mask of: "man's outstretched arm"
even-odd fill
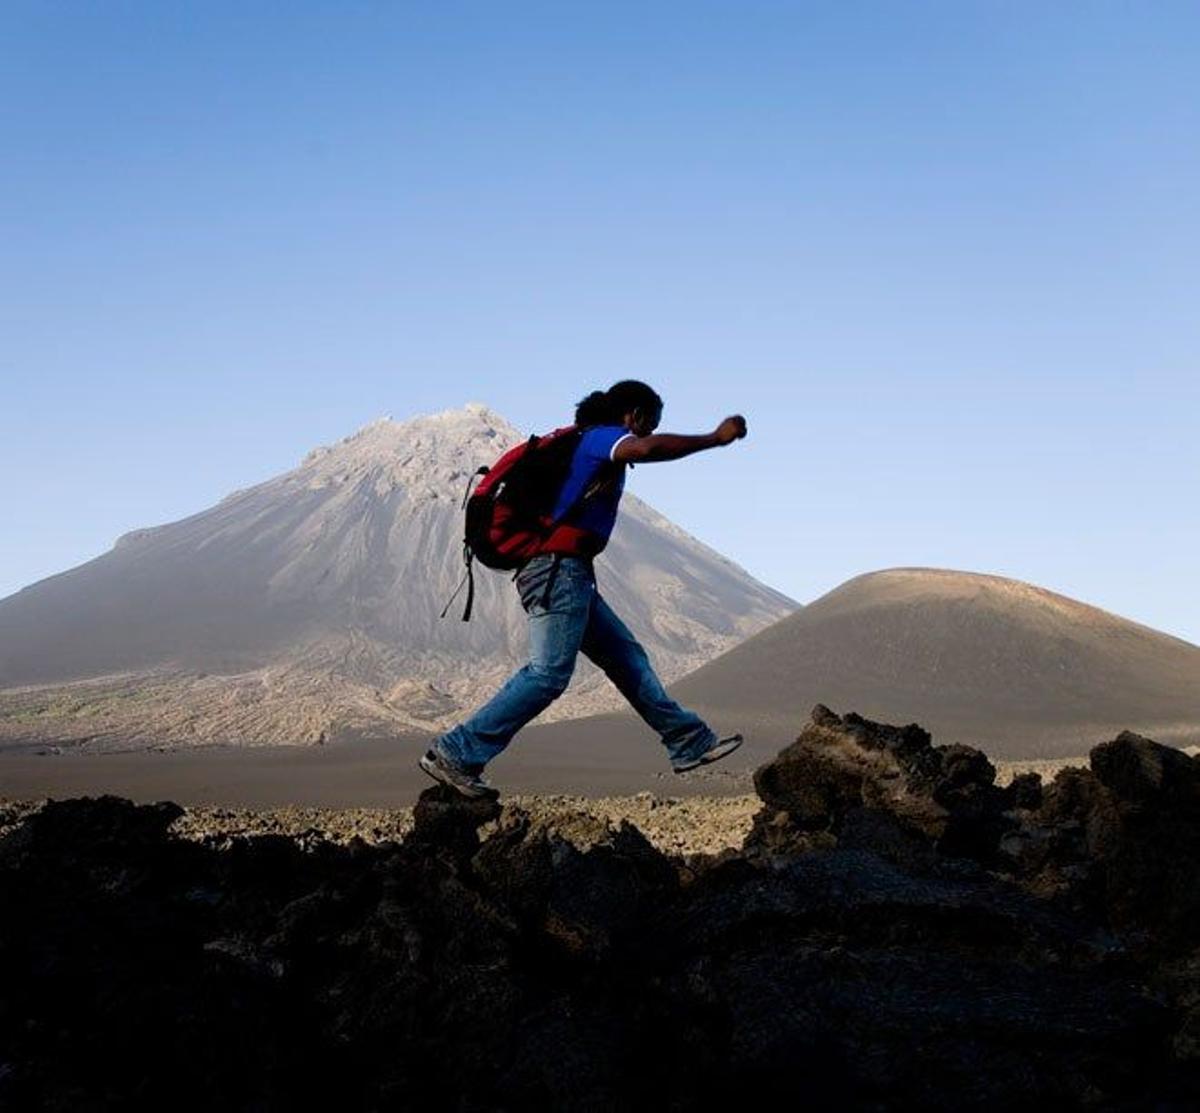
[[[739,414],[727,418],[711,433],[695,435],[666,433],[627,437],[618,443],[614,451],[613,459],[619,462],[639,463],[674,460],[707,449],[724,446],[745,436],[747,431],[744,418]]]

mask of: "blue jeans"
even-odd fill
[[[546,554],[530,559],[514,580],[528,618],[530,661],[506,682],[496,695],[469,718],[435,740],[434,746],[459,766],[479,769],[503,750],[516,733],[567,689],[580,650],[601,668],[647,724],[660,735],[672,765],[683,764],[707,750],[717,736],[698,715],[681,707],[667,695],[642,646],[598,593],[590,560]]]

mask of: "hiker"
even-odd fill
[[[726,418],[713,432],[699,435],[656,434],[664,403],[646,383],[624,379],[605,391],[594,391],[576,405],[575,426],[583,430],[556,502],[550,533],[537,546],[537,553],[520,565],[514,580],[528,618],[530,661],[468,719],[435,739],[418,764],[426,773],[469,797],[494,797],[499,794],[482,780],[483,767],[504,749],[516,733],[566,690],[580,651],[601,668],[640,715],[662,738],[673,770],[679,774],[727,756],[742,744],[741,734],[720,737],[695,713],[685,709],[667,695],[642,646],[597,592],[592,559],[604,549],[615,522],[627,465],[673,460],[704,450],[727,445],[746,435],[746,421],[739,415]]]

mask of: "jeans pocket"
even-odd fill
[[[547,597],[553,585],[553,580],[559,566],[557,561],[551,556],[540,556],[534,558],[525,565],[518,574],[515,581],[522,607],[527,611],[536,604],[547,605],[549,601]]]
[[[524,569],[518,576],[516,582],[522,606],[528,614],[565,613],[590,606],[591,596],[595,589],[594,576],[590,565],[570,556],[548,555],[548,562]]]

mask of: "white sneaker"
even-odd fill
[[[687,772],[700,766],[714,762],[733,752],[743,744],[743,737],[740,733],[715,740],[712,746],[697,757],[688,759],[683,763],[673,765],[673,770],[676,774]]]

